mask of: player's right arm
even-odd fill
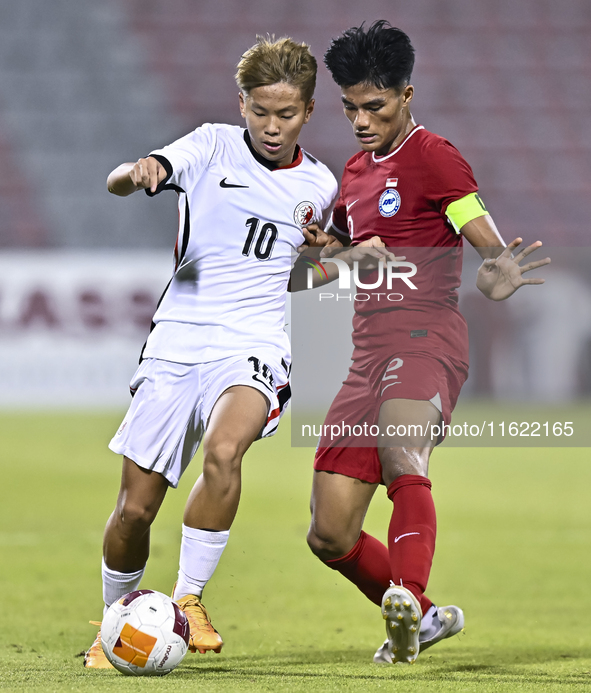
[[[163,165],[155,157],[149,156],[146,158],[141,158],[135,163],[128,162],[122,164],[112,171],[107,178],[107,185],[109,192],[119,196],[127,196],[139,190],[148,189],[154,194],[158,186],[168,175]]]

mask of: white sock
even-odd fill
[[[107,566],[103,557],[102,564],[103,598],[106,608],[126,594],[136,590],[139,586],[140,582],[145,570],[145,567],[133,573],[123,573],[112,570]]]
[[[433,603],[431,606],[423,617],[421,621],[420,633],[428,638],[435,634],[441,627],[441,623],[438,616],[437,608]]]
[[[209,531],[192,528],[183,524],[178,579],[174,592],[174,600],[190,594],[201,597],[204,587],[212,576],[216,568],[228,541],[229,535],[229,530],[223,531]]]

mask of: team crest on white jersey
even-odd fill
[[[302,227],[303,227],[313,222],[312,221],[318,218],[317,211],[314,204],[308,201],[303,201],[297,205],[294,211],[294,219],[295,223]]]
[[[384,217],[392,217],[399,211],[401,203],[401,198],[399,192],[394,188],[388,188],[381,194],[379,201],[379,212]]]

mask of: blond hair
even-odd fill
[[[257,43],[245,52],[239,61],[235,78],[240,89],[247,94],[254,88],[284,82],[300,89],[303,101],[307,103],[312,99],[316,83],[317,61],[311,53],[308,45],[304,43],[298,43],[287,37],[276,40],[272,37],[257,36]]]

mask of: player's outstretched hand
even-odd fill
[[[166,174],[164,167],[153,157],[140,158],[133,166],[129,172],[130,179],[137,189],[149,189],[152,193],[156,192],[159,182],[165,178]]]
[[[549,257],[520,266],[520,262],[542,245],[540,240],[523,249],[513,258],[512,251],[521,244],[522,238],[515,238],[496,259],[485,259],[479,269],[476,284],[479,290],[491,300],[500,301],[509,297],[519,288],[524,285],[530,285],[543,284],[545,280],[541,278],[523,278],[523,274],[534,269],[547,265],[552,261]]]
[[[158,184],[164,180],[167,176],[165,168],[153,157],[140,158],[136,163],[128,162],[122,164],[112,171],[107,178],[107,185],[109,192],[118,196],[125,197],[140,190],[149,188],[152,192],[156,192]]]
[[[297,249],[300,253],[309,248],[323,248],[320,254],[321,257],[327,257],[334,253],[334,251],[343,247],[341,242],[335,237],[329,234],[325,233],[323,229],[317,224],[311,224],[303,228],[302,232],[306,241],[301,245]]]

